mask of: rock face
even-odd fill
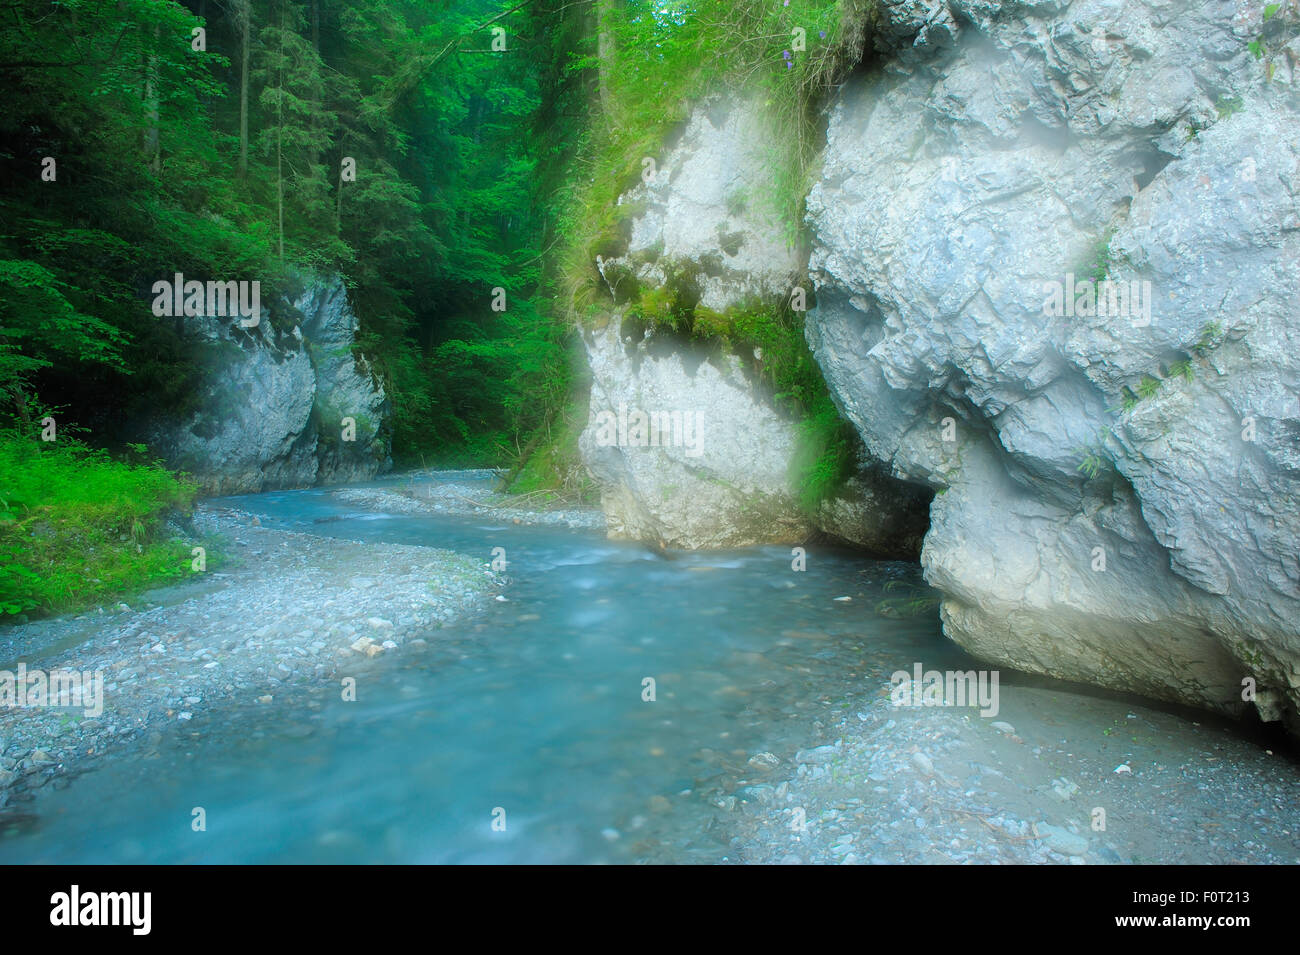
[[[769,390],[758,383],[758,354],[741,356],[647,328],[620,306],[583,334],[592,378],[589,424],[578,442],[585,463],[599,485],[611,536],[688,549],[802,541],[821,530],[886,556],[916,556],[924,529],[924,497],[888,476],[869,469],[811,516],[800,509],[790,477],[798,446],[797,424],[776,410]],[[633,213],[624,250],[596,262],[616,302],[625,303],[634,293],[673,287],[704,309],[722,312],[741,304],[785,299],[796,284],[806,284],[799,253],[787,244],[760,191],[767,178],[766,128],[754,103],[718,99],[696,108],[677,142],[658,163],[654,175],[621,198]]]
[[[800,255],[785,239],[765,185],[769,177],[769,142],[772,134],[757,103],[721,98],[702,104],[693,111],[680,137],[638,185],[620,198],[620,205],[632,211],[629,237],[623,254],[598,259],[598,265],[616,300],[624,300],[635,287],[661,287],[670,279],[691,285],[699,292],[699,305],[720,311],[747,299],[783,299],[804,275]]]
[[[698,346],[644,335],[636,326],[626,333],[618,316],[602,329],[588,331],[584,336],[592,377],[589,424],[578,442],[585,463],[599,485],[610,536],[682,548],[738,546],[752,543],[801,541],[812,531],[792,496],[787,471],[797,445],[794,425],[777,414],[745,375],[737,358],[707,357]]]
[[[287,333],[276,329],[288,323],[263,316],[257,327],[242,329],[237,319],[207,316],[187,319],[203,354],[204,382],[198,412],[181,422],[162,417],[144,426],[143,436],[169,466],[190,472],[204,494],[230,494],[372,478],[391,467],[388,436],[389,406],[382,387],[351,351],[358,323],[340,278],[308,278],[302,293],[279,305],[294,323]]]
[[[1263,29],[1258,8],[1222,0],[1002,3],[987,0],[885,0],[880,61],[845,85],[832,106],[822,175],[807,199],[817,306],[806,325],[809,341],[839,404],[873,454],[899,477],[936,489],[922,558],[927,577],[944,595],[942,618],[947,635],[987,661],[1234,713],[1254,705],[1261,717],[1300,729],[1300,281],[1300,142],[1295,40],[1270,34],[1271,64],[1257,62],[1246,47]]]

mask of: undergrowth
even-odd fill
[[[189,509],[195,495],[195,485],[153,462],[130,463],[114,460],[104,451],[90,449],[73,438],[61,436],[54,442],[42,442],[10,430],[0,432],[0,619],[7,615],[64,612],[191,574],[191,544],[167,536],[163,519],[171,511]]]
[[[561,205],[557,226],[560,249],[555,262],[562,306],[570,319],[587,315],[597,303],[600,284],[595,258],[618,253],[631,209],[618,206],[618,198],[636,184],[646,158],[656,159],[670,133],[685,121],[694,102],[708,93],[731,91],[760,98],[773,131],[769,143],[771,181],[756,192],[770,201],[792,245],[799,234],[803,202],[818,144],[818,109],[829,89],[860,56],[873,3],[869,0],[801,0],[796,4],[630,0],[614,8],[600,26],[608,40],[603,60],[599,48],[570,62],[570,71],[593,70],[598,74],[596,113],[575,151],[577,174],[570,176],[556,201]],[[795,30],[803,31],[801,51]]]

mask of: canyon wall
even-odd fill
[[[696,108],[680,137],[638,186],[624,195],[626,240],[616,254],[596,259],[612,304],[582,332],[592,379],[589,422],[579,441],[584,461],[599,486],[611,536],[688,549],[768,543],[799,543],[825,533],[883,556],[916,557],[925,528],[925,492],[899,482],[869,463],[837,493],[815,507],[801,507],[792,471],[801,449],[797,421],[780,407],[761,373],[761,349],[729,349],[639,319],[633,298],[647,294],[685,296],[698,311],[718,312],[786,299],[796,284],[807,285],[804,255],[782,230],[773,206],[761,192],[768,173],[770,132],[753,100],[715,99]]]
[[[1223,0],[1043,0],[883,0],[864,61],[828,104],[825,154],[807,201],[807,263],[755,209],[767,179],[761,110],[742,101],[701,104],[653,177],[623,198],[635,206],[627,252],[599,263],[613,299],[689,275],[710,308],[723,308],[756,291],[775,296],[810,281],[816,297],[804,330],[838,407],[864,441],[867,473],[889,482],[857,512],[897,530],[921,495],[933,494],[921,558],[927,579],[940,591],[946,635],[988,662],[1240,715],[1250,710],[1300,729],[1300,216],[1300,42],[1262,20],[1262,7]],[[618,303],[604,324],[585,333],[594,376],[592,420],[582,444],[617,533],[678,546],[716,546],[795,537],[810,527],[852,523],[843,516],[800,517],[785,478],[796,435],[746,374],[747,356],[702,357],[702,348],[625,321]],[[600,445],[596,418],[621,404],[707,410],[703,455]],[[1248,48],[1262,33],[1264,57]]]
[[[1300,133],[1293,43],[1267,65],[1246,48],[1262,28],[1258,11],[1220,0],[1133,3],[889,3],[894,30],[882,59],[847,83],[832,105],[822,174],[807,201],[818,304],[806,331],[837,400],[874,455],[901,477],[936,489],[922,559],[927,579],[941,591],[944,632],[978,656],[999,664],[1236,713],[1252,702],[1263,719],[1295,721],[1300,695],[1300,484],[1300,201]]]
[[[302,291],[279,303],[275,322],[264,313],[255,327],[243,328],[238,318],[206,316],[184,318],[185,329],[200,356],[202,389],[197,412],[179,419],[163,410],[140,427],[141,435],[169,466],[189,472],[206,495],[230,494],[369,479],[389,469],[389,405],[383,388],[352,350],[358,323],[338,276],[311,276],[301,283]]]

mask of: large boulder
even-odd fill
[[[1265,29],[1258,10],[1223,0],[1051,0],[1044,2],[885,0],[884,61],[846,83],[831,108],[823,172],[807,201],[818,306],[807,324],[808,338],[836,399],[872,454],[899,477],[936,490],[922,558],[928,580],[943,593],[942,620],[948,635],[980,657],[1019,668],[1239,714],[1252,703],[1262,718],[1300,726],[1300,349],[1300,130],[1291,37],[1269,34],[1270,61],[1258,63],[1246,45]]]

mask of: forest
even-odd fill
[[[395,466],[499,466],[517,493],[546,490],[591,500],[575,445],[586,415],[575,329],[609,300],[593,262],[624,229],[628,209],[616,202],[703,92],[727,84],[761,90],[782,134],[772,142],[773,210],[797,246],[803,186],[816,134],[812,111],[843,64],[862,7],[820,0],[793,16],[787,5],[578,2],[251,0],[19,0],[3,3],[0,68],[10,93],[0,103],[0,415],[5,453],[0,458],[0,579],[22,593],[3,603],[10,613],[73,603],[102,589],[87,586],[76,551],[89,547],[118,568],[91,575],[128,581],[143,572],[138,560],[180,574],[174,554],[154,538],[159,510],[193,499],[184,475],[165,479],[140,423],[195,411],[202,346],[188,337],[182,315],[160,319],[152,289],[160,277],[258,284],[271,328],[283,334],[294,322],[274,305],[312,273],[341,274],[360,322],[354,350],[384,386],[392,406],[389,448]],[[802,340],[798,315],[765,304],[721,317],[675,300],[631,303],[648,324],[697,338],[766,349],[765,375],[807,434],[800,483],[811,506],[847,472],[851,442]],[[123,556],[94,546],[126,534],[141,552]],[[32,535],[52,521],[64,530]]]

